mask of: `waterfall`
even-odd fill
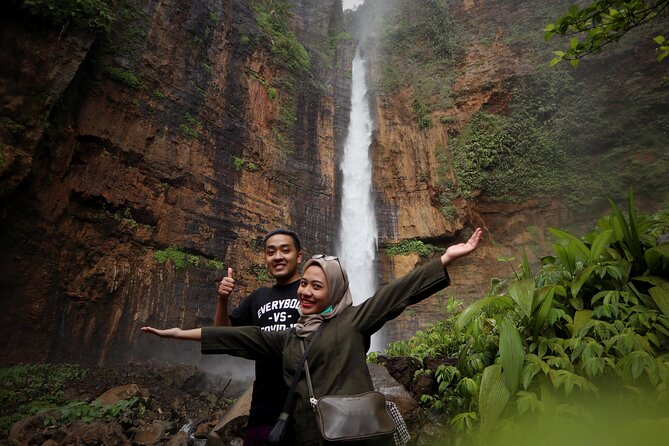
[[[359,304],[372,295],[376,287],[374,262],[377,245],[377,230],[372,189],[372,170],[369,150],[371,143],[372,123],[367,93],[365,61],[361,55],[359,46],[355,53],[352,69],[351,108],[348,130],[341,166],[343,179],[340,232],[339,237],[339,256],[348,274],[354,304]],[[374,339],[371,347],[374,349]]]

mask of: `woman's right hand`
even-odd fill
[[[148,326],[139,328],[143,332],[153,334],[165,338],[171,338],[183,340],[188,340],[197,341],[201,340],[202,335],[200,328],[193,329],[183,330],[177,327],[168,329],[158,329]]]
[[[146,327],[141,327],[141,331],[146,333],[150,333],[156,335],[160,337],[169,338],[178,338],[178,335],[181,330],[176,327],[168,329],[157,329],[152,327],[144,326]]]

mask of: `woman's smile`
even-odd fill
[[[315,264],[308,267],[303,273],[297,293],[299,298],[302,312],[303,315],[314,314],[318,314],[325,310],[329,304],[329,293],[326,275],[319,265]]]

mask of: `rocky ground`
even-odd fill
[[[160,363],[148,363],[89,369],[85,377],[69,381],[62,393],[66,400],[90,403],[99,401],[92,411],[81,410],[81,405],[58,413],[44,413],[28,416],[15,423],[10,430],[8,438],[0,438],[0,444],[53,446],[102,444],[111,445],[204,446],[241,445],[250,395],[244,392],[251,383],[230,376],[207,373],[195,366]],[[412,438],[411,445],[428,444],[443,433],[441,422],[419,407],[416,400],[420,394],[430,392],[434,383],[429,373],[421,379],[413,379],[420,364],[409,358],[382,358],[387,366],[372,364],[370,370],[375,387],[398,405],[408,425]],[[121,407],[117,413],[100,417],[102,407]],[[230,421],[225,428],[215,428],[220,420]],[[11,413],[11,408],[4,407],[3,413]]]
[[[48,413],[31,416],[13,425],[8,438],[0,439],[0,444],[33,445],[98,444],[121,445],[131,444],[144,445],[171,445],[203,443],[213,427],[239,396],[245,383],[237,382],[226,376],[208,374],[194,366],[152,363],[148,364],[133,364],[116,367],[90,369],[84,378],[69,382],[63,393],[66,400],[91,402],[98,398],[106,404],[113,404],[123,400],[137,400],[128,411],[129,417],[120,416],[115,420],[108,418],[86,423],[74,422],[61,427],[49,422]],[[229,445],[241,440],[241,432],[230,432]],[[84,418],[87,413],[79,412],[80,418]]]

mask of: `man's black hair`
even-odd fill
[[[277,229],[273,230],[266,234],[263,239],[263,247],[267,248],[266,246],[268,239],[275,235],[281,234],[282,235],[286,235],[290,236],[293,240],[297,251],[301,251],[301,242],[298,234],[294,231],[288,229],[282,228]]]

